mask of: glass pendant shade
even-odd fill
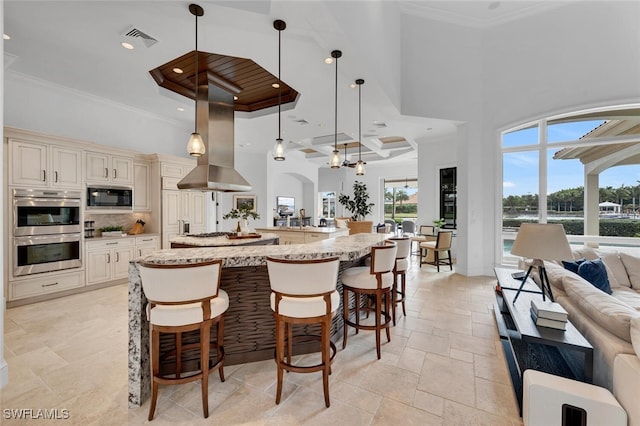
[[[283,141],[281,138],[277,138],[274,146],[273,153],[273,159],[277,161],[284,161],[286,157],[286,152],[284,146]]]
[[[365,168],[364,163],[362,160],[358,160],[356,164],[355,171],[356,169],[356,175],[360,176],[365,174]]]
[[[338,150],[334,150],[331,157],[330,164],[331,168],[340,168],[340,155]]]
[[[187,149],[190,156],[199,157],[205,153],[206,149],[205,145],[202,138],[200,134],[196,132],[191,134],[188,142]]]

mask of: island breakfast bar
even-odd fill
[[[170,249],[160,250],[131,262],[129,266],[129,406],[139,406],[150,396],[149,327],[145,312],[146,299],[142,291],[138,269],[138,262],[142,261],[163,264],[178,264],[193,263],[222,258],[223,263],[221,286],[229,295],[229,308],[225,315],[224,343],[226,356],[225,364],[235,364],[273,358],[275,343],[274,322],[269,300],[270,288],[266,266],[266,257],[271,256],[292,259],[315,259],[337,256],[341,259],[337,286],[341,294],[341,275],[343,270],[358,263],[371,252],[371,247],[386,239],[389,235],[371,233],[339,237],[306,244],[212,247]],[[332,323],[331,337],[335,341],[342,336],[342,316],[337,314]],[[302,276],[299,284],[305,284]],[[341,304],[338,312],[343,312]]]

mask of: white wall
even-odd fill
[[[4,315],[6,307],[5,302],[5,288],[7,284],[4,279],[4,274],[2,274],[2,291],[0,294],[0,389],[8,384],[8,365],[4,356]],[[4,42],[0,46],[0,128],[3,128],[4,110]],[[6,206],[3,203],[3,207],[0,211],[0,224],[4,224],[4,214]],[[0,239],[4,242],[5,234],[5,227],[0,225]],[[0,188],[5,188],[4,181],[4,172],[0,176]],[[4,270],[4,254],[0,258],[0,270]],[[3,16],[4,1],[0,1],[0,16]],[[4,164],[3,160],[4,150],[0,150],[0,164]],[[6,193],[2,198],[5,204],[7,199]],[[3,21],[0,19],[0,29],[3,29]]]

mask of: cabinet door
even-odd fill
[[[150,253],[159,249],[157,245],[153,244],[154,245],[146,245],[136,246],[136,251],[135,255],[138,257],[141,257],[145,256]]]
[[[134,192],[133,211],[146,211],[150,210],[149,176],[149,165],[145,163],[134,163],[134,177],[133,184]]]
[[[82,184],[82,152],[78,150],[53,146],[51,150],[52,158],[52,176],[50,176],[51,185],[57,187],[81,188]]]
[[[110,249],[101,249],[97,250],[87,251],[86,256],[87,263],[86,267],[87,279],[87,285],[95,284],[112,280],[111,266],[112,258]]]
[[[163,232],[169,232],[177,234],[179,230],[179,220],[182,220],[182,209],[181,192],[178,191],[164,190],[162,196],[162,228]]]
[[[133,182],[133,162],[132,158],[125,157],[121,157],[113,156],[111,159],[111,168],[110,172],[111,176],[112,183],[131,185]]]
[[[205,199],[206,193],[203,192],[189,191],[189,219],[193,233],[196,229],[199,232],[204,230],[206,228],[205,209]]]
[[[134,257],[134,247],[124,247],[122,248],[113,249],[113,254],[111,259],[113,266],[113,273],[112,280],[120,279],[128,277],[128,271],[129,263]]]
[[[86,152],[86,180],[94,182],[109,182],[110,172],[110,161],[109,163],[110,155],[102,153]]]
[[[48,148],[46,145],[10,140],[10,149],[11,155],[9,163],[11,181],[10,183],[16,185],[27,185],[35,187],[39,187],[46,186],[49,178],[47,175],[47,156]]]

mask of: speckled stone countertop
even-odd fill
[[[195,248],[167,249],[153,252],[146,256],[135,260],[161,264],[194,263],[217,259],[223,259],[223,267],[241,267],[266,265],[266,256],[280,257],[288,259],[313,259],[337,256],[343,261],[347,261],[357,259],[366,255],[370,252],[370,247],[388,238],[386,234],[363,233],[329,239],[306,244],[248,246],[209,247]]]
[[[324,233],[329,234],[344,231],[348,231],[347,228],[323,227],[315,227],[307,226],[305,227],[276,227],[260,228],[256,228],[256,232],[276,232],[280,231],[295,232]]]
[[[246,244],[261,241],[272,240],[278,238],[277,234],[264,233],[258,238],[229,239],[226,236],[210,237],[176,236],[169,241],[172,243],[176,243],[194,246],[209,247],[222,247],[246,245]]]

